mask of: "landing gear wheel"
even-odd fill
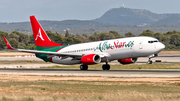
[[[88,66],[86,65],[80,65],[80,70],[88,70]]]
[[[110,65],[108,64],[104,64],[102,67],[103,70],[109,70],[110,69]]]
[[[148,60],[148,64],[152,64],[152,60]]]

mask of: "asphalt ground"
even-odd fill
[[[96,76],[115,77],[180,77],[180,70],[168,70],[145,70],[111,70],[107,71],[99,70],[94,70],[82,71],[78,69],[42,69],[38,67],[43,67],[57,65],[59,64],[52,64],[54,63],[46,64],[34,64],[30,63],[32,64],[0,64],[0,74],[7,75],[38,75],[61,76]],[[158,57],[152,59],[154,63],[157,60],[161,60],[162,63],[169,63],[176,62],[180,62],[180,56],[176,55],[160,55],[162,56]],[[1,56],[0,61],[42,61],[42,60],[35,57],[2,57]],[[147,63],[148,59],[148,57],[144,57],[138,59],[137,63]],[[113,61],[109,63],[111,65],[116,64],[120,64],[116,61]],[[23,69],[17,67],[21,67],[19,66],[23,66]]]
[[[142,77],[163,77],[180,77],[180,70],[176,69],[176,70],[157,70],[111,70],[107,71],[99,70],[94,70],[82,71],[78,69],[36,69],[27,69],[9,68],[1,68],[0,71],[0,75],[38,75],[55,76],[74,76],[91,77]]]

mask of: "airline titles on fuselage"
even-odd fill
[[[108,43],[108,41],[103,42],[99,43],[99,44],[96,48],[92,48],[82,49],[76,50],[66,51],[62,53],[73,53],[77,52],[92,51],[98,51],[99,50],[101,52],[105,51],[103,50],[107,50],[111,49],[112,50],[120,48],[129,47],[133,47],[134,45],[134,41],[124,42],[126,41],[122,42],[119,42],[121,41],[117,40],[113,42],[113,45],[112,43]]]

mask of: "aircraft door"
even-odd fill
[[[139,49],[143,49],[143,39],[141,39],[139,43]]]

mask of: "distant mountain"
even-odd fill
[[[122,7],[118,7],[120,8],[114,8],[109,10],[103,15],[101,17],[94,20],[95,21],[103,23],[106,23],[120,25],[141,25],[146,24],[144,25],[149,25],[164,18],[166,18],[166,15],[162,14],[159,14],[153,13],[147,10],[139,9],[134,9]]]
[[[95,27],[102,27],[112,25],[110,24],[104,24],[102,23],[89,20],[83,20],[85,21],[81,20],[66,20],[62,21],[40,21],[41,25],[42,25],[47,28],[80,28]]]
[[[157,26],[170,25],[180,25],[180,16],[169,16],[171,17],[167,17],[152,24],[150,25],[153,26]]]
[[[135,31],[134,33],[137,34],[141,33],[142,29],[147,29],[145,28],[151,29],[158,32],[162,32],[166,31],[163,29],[170,30],[176,30],[173,28],[179,29],[180,23],[180,14],[157,14],[152,12],[148,10],[140,9],[136,9],[121,7],[117,8],[115,8],[111,9],[106,12],[99,18],[92,20],[74,20],[54,21],[40,21],[41,24],[45,30],[50,30],[53,32],[57,32],[63,34],[65,29],[69,29],[70,33],[74,33],[75,34],[77,33],[82,34],[86,33],[87,34],[92,34],[95,32],[106,32],[112,30],[118,31],[120,33],[126,33],[130,31],[132,32]],[[32,32],[30,22],[21,22],[17,23],[0,23],[0,30],[10,33],[13,31],[17,31],[28,34],[32,34]],[[163,26],[162,29],[157,29],[153,26]],[[152,26],[151,27],[151,28],[148,27]],[[173,27],[176,26],[178,27]]]
[[[102,23],[89,20],[85,21],[79,20],[72,20],[56,21],[49,21],[43,20],[45,21],[39,21],[41,25],[42,25],[45,30],[52,30],[57,31],[62,33],[65,31],[63,30],[69,29],[84,28],[105,27],[109,26],[113,26],[115,25],[108,24],[104,24]],[[19,22],[15,23],[0,23],[0,30],[5,31],[9,33],[11,33],[13,31],[18,31],[23,33],[32,34],[31,26],[30,22]]]

